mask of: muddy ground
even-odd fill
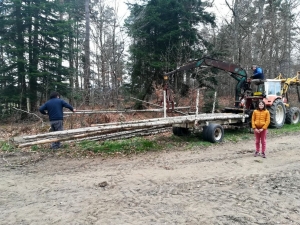
[[[209,147],[194,147],[190,149],[171,149],[161,152],[153,152],[131,156],[83,158],[75,158],[58,157],[58,152],[51,152],[46,156],[39,153],[17,152],[1,154],[0,163],[0,224],[7,225],[31,225],[52,224],[67,225],[139,224],[143,225],[172,224],[199,224],[203,225],[222,224],[300,224],[300,138],[298,134],[284,136],[268,137],[267,158],[253,157],[254,145],[254,139],[236,143],[229,143],[216,144]]]

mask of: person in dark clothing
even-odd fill
[[[39,108],[39,110],[42,114],[50,116],[49,117],[51,127],[51,131],[62,131],[63,129],[63,108],[67,108],[73,112],[77,111],[69,104],[60,98],[60,96],[58,92],[52,92],[50,95],[50,99],[44,104]],[[61,146],[60,142],[55,142],[51,144],[51,149],[56,149],[61,147]]]
[[[264,76],[262,68],[259,67],[255,65],[253,65],[252,68],[253,72],[253,76],[250,78],[255,79],[257,79],[264,80]]]

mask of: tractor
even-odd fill
[[[248,78],[245,70],[238,65],[214,59],[208,57],[204,57],[199,60],[189,63],[180,67],[175,70],[165,73],[164,74],[164,83],[168,82],[168,77],[176,72],[188,70],[198,67],[213,67],[230,73],[230,76],[236,80],[237,82],[235,90],[235,100],[234,107],[225,107],[222,112],[229,113],[245,113],[249,115],[247,122],[250,126],[252,113],[260,100],[264,101],[270,113],[270,127],[275,128],[281,128],[285,122],[290,123],[295,123],[299,122],[300,110],[296,107],[289,107],[287,95],[287,90],[290,85],[295,85],[299,86],[300,82],[298,78],[300,72],[298,72],[296,77],[285,79],[282,76],[272,79],[261,80]],[[298,88],[297,92],[300,101]]]

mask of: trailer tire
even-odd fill
[[[275,128],[280,128],[284,125],[285,121],[286,113],[286,109],[284,104],[281,99],[276,99],[273,103],[268,109],[270,113],[270,127]]]
[[[203,139],[212,143],[221,142],[223,140],[224,134],[224,130],[222,126],[218,124],[216,124],[210,123],[203,131]]]
[[[191,132],[190,131],[188,128],[178,127],[173,127],[173,134],[176,136],[186,136],[190,135]]]
[[[300,112],[298,108],[296,107],[291,107],[286,113],[286,118],[285,122],[288,124],[297,124],[299,122],[300,118]]]
[[[252,124],[252,120],[253,110],[249,110],[247,113],[249,117],[247,118],[246,123],[248,123],[250,131],[251,134]]]
[[[208,126],[204,126],[203,129],[202,134],[202,138],[204,141],[208,141],[207,138],[207,130]]]

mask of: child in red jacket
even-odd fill
[[[256,151],[254,155],[255,157],[259,155],[260,151],[260,142],[262,147],[262,149],[261,147],[262,157],[266,158],[265,152],[266,148],[266,141],[267,129],[270,123],[270,114],[266,107],[265,103],[263,101],[259,101],[257,109],[253,111],[252,118],[252,127],[254,130],[255,137],[256,141],[255,140],[256,147]]]

